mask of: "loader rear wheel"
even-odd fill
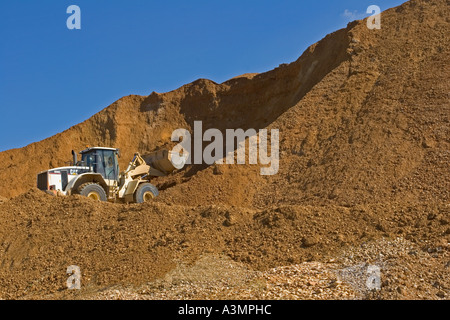
[[[151,201],[159,195],[158,189],[153,185],[149,183],[144,183],[139,186],[134,195],[134,199],[136,203],[142,203]]]
[[[83,196],[85,196],[93,200],[100,201],[107,201],[107,196],[105,190],[99,185],[95,183],[85,183],[78,188],[78,193]]]

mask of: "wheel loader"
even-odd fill
[[[37,188],[51,194],[64,195],[78,194],[95,200],[128,203],[141,203],[150,201],[159,195],[159,191],[150,181],[151,177],[164,176],[183,168],[186,163],[187,155],[180,154],[165,150],[158,151],[142,156],[137,152],[127,169],[120,174],[118,160],[120,153],[120,149],[101,147],[90,147],[80,152],[82,159],[78,161],[77,153],[72,150],[73,160],[73,165],[40,172],[37,177]]]

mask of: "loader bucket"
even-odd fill
[[[187,154],[180,155],[180,154],[167,150],[158,150],[160,151],[153,152],[142,157],[146,162],[150,166],[166,174],[168,174],[176,170],[182,169],[185,165],[187,160]]]

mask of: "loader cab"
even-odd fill
[[[119,170],[118,157],[120,156],[119,149],[109,148],[96,148],[89,148],[85,150],[80,152],[82,156],[81,164],[87,167],[89,167],[91,172],[98,173],[102,175],[105,180],[114,181],[119,181]]]

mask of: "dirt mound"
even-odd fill
[[[448,201],[450,188],[449,171],[449,124],[450,106],[448,102],[449,82],[449,69],[441,66],[449,66],[448,9],[447,1],[410,1],[402,6],[383,13],[381,30],[368,30],[365,21],[351,23],[348,28],[332,34],[313,46],[295,63],[285,66],[279,70],[293,70],[297,62],[301,67],[295,79],[303,79],[310,68],[313,74],[326,65],[326,75],[305,95],[293,96],[293,105],[267,127],[280,130],[280,170],[277,175],[262,177],[259,172],[232,166],[223,176],[216,176],[212,170],[207,170],[205,174],[194,177],[184,185],[178,184],[163,194],[160,199],[182,204],[195,194],[195,203],[206,204],[214,200],[227,204],[233,197],[235,205],[257,207],[283,203],[288,204],[305,203],[351,205],[359,203],[393,201],[404,199],[426,201]],[[236,187],[221,194],[217,188],[224,186],[223,181]],[[332,48],[334,43],[345,43],[346,47]]]
[[[194,121],[203,121],[203,129],[214,128],[222,130],[237,128],[264,128],[297,102],[330,71],[347,58],[346,50],[349,40],[346,30],[340,30],[315,46],[314,50],[309,50],[296,62],[256,76],[235,78],[221,84],[205,79],[201,79],[168,93],[160,94],[153,92],[149,97],[135,96],[124,97],[86,121],[54,136],[21,149],[10,150],[0,153],[0,161],[3,165],[0,169],[0,194],[7,196],[15,196],[35,186],[36,175],[39,171],[66,164],[71,158],[71,150],[83,150],[85,145],[119,147],[123,156],[119,164],[124,168],[136,152],[145,153],[170,142],[171,135],[174,130],[180,128],[192,129]]]
[[[192,264],[205,254],[226,256],[252,270],[266,271],[280,266],[340,259],[343,266],[348,262],[346,251],[362,258],[356,264],[375,259],[378,253],[385,254],[378,245],[367,246],[368,257],[356,249],[364,243],[395,243],[399,237],[411,244],[412,250],[397,250],[398,259],[382,258],[390,279],[378,297],[448,297],[448,277],[434,276],[448,274],[450,233],[449,224],[449,130],[448,77],[449,53],[448,24],[449,8],[445,0],[416,0],[382,13],[382,30],[368,30],[364,21],[354,22],[313,45],[296,61],[265,73],[237,77],[220,84],[201,79],[168,93],[124,97],[86,121],[50,138],[23,148],[0,153],[0,194],[13,199],[0,203],[0,298],[86,297],[113,286],[139,285],[161,279],[182,264]],[[72,149],[81,150],[87,145],[119,147],[122,151],[121,168],[125,167],[136,151],[143,153],[168,144],[173,130],[180,128],[192,129],[196,120],[203,121],[203,129],[280,129],[280,170],[275,176],[261,176],[258,165],[191,165],[172,176],[153,180],[162,192],[154,204],[124,205],[94,202],[82,197],[53,197],[34,188],[37,171],[67,164]],[[75,293],[66,291],[66,268],[72,265],[81,267],[83,290]],[[402,268],[402,261],[408,262],[408,270]],[[296,269],[281,269],[290,271],[297,276]],[[405,274],[414,282],[405,282]]]
[[[117,146],[122,150],[121,167],[125,167],[136,151],[143,153],[168,144],[173,130],[179,128],[192,129],[194,120],[203,121],[203,130],[210,128],[224,129],[274,128],[280,130],[281,157],[279,173],[272,177],[261,177],[257,170],[246,173],[244,180],[239,176],[245,171],[235,165],[223,177],[209,170],[201,178],[197,173],[207,167],[199,165],[188,167],[176,177],[154,182],[163,189],[162,198],[183,205],[189,204],[197,197],[199,204],[226,203],[251,207],[272,204],[302,202],[348,204],[401,199],[448,201],[450,188],[448,178],[449,123],[448,84],[449,70],[441,67],[449,64],[448,23],[448,6],[445,0],[412,1],[383,13],[382,30],[368,30],[365,21],[354,22],[313,45],[296,61],[265,73],[238,77],[220,84],[201,79],[168,93],[124,97],[88,120],[46,140],[25,147],[0,153],[0,194],[9,197],[17,195],[35,186],[36,174],[41,170],[63,165],[71,159],[71,149],[81,150],[87,145]],[[260,187],[244,196],[251,183]],[[222,185],[225,176],[229,186]]]
[[[187,207],[155,203],[139,205],[123,205],[99,203],[80,196],[68,197],[54,197],[34,189],[22,195],[0,205],[2,223],[0,229],[0,298],[72,298],[83,297],[114,286],[137,286],[161,279],[180,264],[193,264],[204,254],[215,254],[227,256],[251,270],[265,270],[279,266],[297,264],[307,261],[326,262],[341,255],[342,250],[350,250],[362,243],[369,243],[380,238],[391,239],[401,236],[414,245],[419,255],[433,259],[428,262],[439,274],[444,274],[449,255],[450,231],[448,227],[449,205],[411,204],[382,204],[349,208],[336,206],[286,206],[257,210],[225,206]],[[67,268],[73,265],[79,266],[82,273],[82,291],[75,293],[66,291]],[[421,270],[423,264],[410,258],[409,266],[414,274],[414,268]],[[438,278],[443,288],[449,288],[448,278]],[[430,274],[429,280],[436,280],[435,274]],[[406,285],[413,290],[414,282]]]

